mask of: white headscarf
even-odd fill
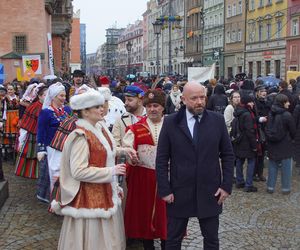
[[[43,103],[43,105],[42,109],[46,109],[49,108],[52,102],[52,101],[60,92],[65,91],[65,88],[61,82],[57,82],[57,83],[51,85],[48,89],[45,99]]]
[[[32,102],[36,97],[36,95],[34,89],[39,85],[36,83],[29,85],[26,90],[21,100],[21,101],[25,101]]]

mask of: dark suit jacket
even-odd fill
[[[169,216],[185,218],[190,217],[196,217],[203,218],[215,216],[222,212],[222,206],[217,204],[218,197],[213,196],[219,187],[231,194],[232,187],[234,156],[224,119],[222,115],[206,110],[203,113],[200,123],[200,137],[197,146],[193,144],[192,137],[187,125],[185,106],[179,112],[165,117],[164,123],[159,138],[156,162],[156,170],[158,186],[158,191],[161,198],[173,193],[175,197],[174,203],[167,205],[167,211]]]

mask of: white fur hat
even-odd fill
[[[111,92],[109,88],[107,87],[98,87],[98,91],[104,96],[105,101],[107,101],[111,100]]]
[[[99,92],[93,89],[90,89],[85,92],[81,94],[76,95],[71,97],[70,101],[70,105],[73,110],[82,110],[88,108],[94,107],[99,105],[103,105],[105,100],[104,101],[104,96]]]

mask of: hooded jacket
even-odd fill
[[[254,158],[256,155],[257,144],[256,137],[256,132],[255,127],[254,125],[256,121],[251,116],[251,115],[250,111],[248,107],[243,105],[239,105],[236,109],[234,113],[234,116],[238,118],[240,127],[240,132],[241,130],[242,135],[240,143],[234,145],[234,150],[236,157],[241,158]]]
[[[277,142],[272,142],[267,139],[268,155],[269,158],[274,161],[281,161],[281,160],[289,158],[293,156],[293,145],[292,141],[294,138],[296,134],[296,127],[295,122],[290,112],[288,112],[285,108],[275,104],[273,104],[270,111],[269,116],[280,115],[282,120],[283,126],[283,130],[286,131],[286,135],[283,138],[283,139]]]

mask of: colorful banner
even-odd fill
[[[300,71],[287,71],[287,81],[288,83],[290,79],[295,79],[296,81],[296,78],[300,76]]]
[[[22,56],[23,70],[24,74],[25,74],[30,71],[31,73],[33,70],[34,74],[42,74],[42,69],[41,56],[39,55],[24,55]]]
[[[48,49],[49,65],[50,75],[54,75],[54,60],[53,51],[52,40],[51,33],[47,33],[47,37]]]
[[[4,65],[2,64],[0,64],[0,84],[3,84],[4,82],[5,77],[4,72]]]

